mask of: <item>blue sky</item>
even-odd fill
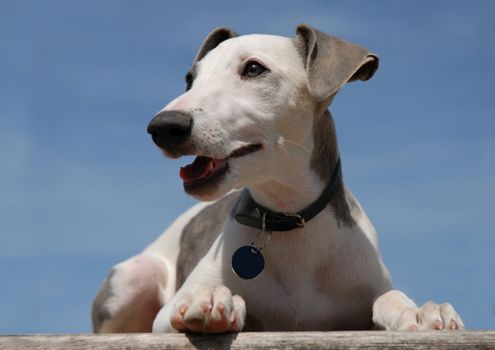
[[[266,33],[293,36],[296,24],[304,22],[367,47],[381,57],[381,67],[370,82],[349,84],[337,95],[332,108],[338,131],[346,183],[362,203],[379,232],[381,250],[396,285],[420,303],[430,299],[450,302],[458,309],[468,327],[478,329],[495,328],[495,272],[493,215],[495,191],[495,99],[493,85],[495,74],[495,3],[490,1],[249,1],[53,1],[1,0],[0,5],[0,333],[90,332],[90,303],[110,266],[142,250],[178,215],[195,202],[183,193],[177,170],[186,160],[166,160],[153,146],[144,129],[154,113],[184,89],[183,76],[204,36],[216,26],[228,26],[240,33]]]

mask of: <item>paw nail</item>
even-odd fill
[[[443,322],[439,320],[436,321],[432,324],[432,328],[438,330],[440,330],[444,328]]]
[[[185,329],[183,324],[182,321],[182,316],[178,314],[177,314],[171,318],[170,322],[173,328],[174,328],[179,331],[181,331]]]
[[[201,304],[201,309],[205,314],[209,312],[211,308],[211,305],[209,303],[205,302]]]

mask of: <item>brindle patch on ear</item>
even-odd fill
[[[311,157],[311,167],[324,183],[329,182],[336,166],[339,156],[335,126],[330,112],[327,110],[322,114],[314,119],[313,130],[314,148]],[[342,179],[339,184],[339,189],[330,204],[340,225],[355,225],[345,193],[345,189]]]
[[[207,37],[203,42],[195,58],[194,63],[199,61],[204,58],[208,52],[212,50],[216,47],[222,42],[231,38],[239,36],[237,33],[228,28],[218,28],[210,32]]]
[[[215,240],[220,234],[226,221],[229,217],[230,212],[239,195],[239,191],[225,196],[216,202],[206,207],[199,213],[187,224],[183,230],[180,242],[180,251],[176,263],[176,291],[180,288],[195,267],[206,254]]]
[[[305,24],[297,26],[295,43],[298,50],[302,56],[306,71],[308,84],[308,89],[316,101],[323,101],[334,95],[344,84],[356,80],[366,80],[370,79],[378,68],[378,57],[362,47],[321,32]]]

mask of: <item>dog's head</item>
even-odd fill
[[[332,98],[345,83],[355,80],[368,80],[378,67],[378,59],[365,49],[320,32],[306,25],[299,25],[295,39],[268,35],[253,35],[239,36],[229,29],[221,28],[213,31],[204,41],[186,78],[186,92],[172,101],[153,118],[147,129],[154,141],[167,156],[175,158],[185,155],[197,155],[193,163],[179,170],[186,192],[202,200],[215,200],[232,189],[259,184],[284,175],[284,168],[294,155],[302,150],[309,166],[309,154],[313,146],[312,132],[314,116],[325,111]]]

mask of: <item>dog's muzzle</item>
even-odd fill
[[[157,146],[174,154],[176,154],[178,149],[189,139],[191,133],[193,120],[192,116],[188,113],[180,111],[161,111],[152,119],[147,128],[147,132],[152,136],[153,141]]]

